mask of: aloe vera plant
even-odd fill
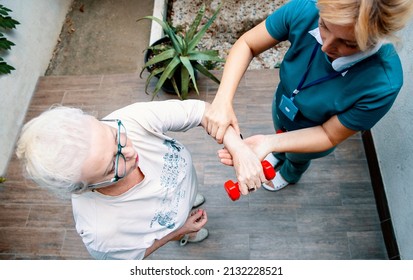
[[[146,68],[150,73],[146,81],[145,92],[148,93],[148,86],[152,78],[159,77],[152,94],[154,98],[167,80],[171,81],[175,92],[178,96],[182,100],[187,98],[191,84],[199,96],[199,91],[197,85],[195,72],[197,71],[211,79],[216,83],[220,83],[219,79],[212,74],[201,62],[224,62],[224,59],[220,58],[218,50],[202,50],[198,49],[198,44],[206,32],[217,16],[222,4],[220,4],[214,13],[203,26],[199,26],[205,14],[205,5],[202,5],[193,21],[186,31],[180,31],[176,28],[172,26],[166,21],[153,16],[146,16],[137,20],[148,19],[153,20],[162,26],[165,34],[169,39],[168,43],[159,45],[155,45],[148,48],[153,53],[151,58],[146,62],[142,70],[141,75]],[[179,88],[176,78],[180,78]],[[177,72],[181,75],[176,76]]]

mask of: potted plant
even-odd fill
[[[219,79],[214,76],[202,63],[220,62],[224,62],[224,59],[220,58],[217,50],[199,50],[198,44],[208,29],[215,19],[221,7],[222,3],[208,20],[205,25],[200,26],[202,20],[205,14],[205,5],[201,6],[194,20],[189,26],[186,31],[172,26],[166,21],[153,16],[146,16],[137,20],[147,19],[154,20],[162,26],[166,37],[155,43],[147,49],[145,65],[142,70],[141,75],[146,68],[150,73],[146,81],[145,92],[148,93],[147,88],[152,78],[157,77],[158,80],[152,93],[153,99],[168,80],[172,85],[174,91],[178,96],[182,100],[187,98],[190,88],[193,87],[199,96],[196,78],[198,72],[203,74],[217,83],[220,83]]]

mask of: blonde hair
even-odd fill
[[[90,142],[89,127],[92,116],[85,114],[82,110],[60,106],[49,110],[25,124],[22,130],[17,144],[16,153],[17,157],[22,161],[25,168],[25,175],[34,181],[40,186],[48,189],[58,196],[61,197],[68,193],[75,193],[83,191],[87,187],[86,183],[80,180],[81,170],[83,163],[87,156],[90,146]]]
[[[354,24],[354,29],[357,42],[360,49],[365,50],[375,45],[379,42],[385,40],[396,40],[395,33],[403,28],[409,20],[413,10],[413,0],[318,0],[317,5],[321,17],[327,21],[337,25],[349,25]]]

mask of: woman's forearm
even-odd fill
[[[298,153],[319,152],[327,150],[333,147],[332,143],[326,135],[320,125],[315,127],[302,129],[289,132],[285,133],[277,134],[266,135],[263,146],[264,148],[263,154],[267,154],[271,152],[283,152]]]
[[[240,38],[233,46],[226,60],[225,66],[223,72],[220,85],[217,92],[214,102],[223,102],[232,103],[236,90],[241,80],[253,57],[252,53],[250,49],[247,45],[245,41]]]
[[[349,129],[342,125],[337,116],[333,116],[328,121],[321,125],[309,128],[306,128],[284,133],[268,135],[263,136],[261,139],[257,138],[257,141],[262,143],[253,144],[255,153],[260,157],[265,157],[268,153],[273,152],[309,153],[325,151],[339,144],[352,135],[358,132],[357,131]]]
[[[165,245],[167,243],[171,241],[175,241],[178,240],[184,236],[184,230],[181,228],[177,230],[170,233],[162,238],[163,239],[155,240],[154,242],[150,247],[146,249],[144,257],[145,258],[161,247]]]

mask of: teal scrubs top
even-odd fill
[[[292,0],[277,10],[266,19],[266,28],[270,35],[278,41],[288,40],[291,44],[280,67],[280,81],[275,96],[275,105],[273,109],[278,117],[280,122],[285,129],[292,130],[320,125],[335,115],[345,127],[357,131],[370,129],[388,112],[394,102],[403,83],[403,78],[401,62],[392,44],[384,44],[377,53],[353,65],[346,73],[324,82],[301,90],[295,97],[294,103],[299,110],[293,122],[289,119],[278,109],[282,96],[290,97],[306,71],[311,54],[317,41],[309,32],[318,27],[319,15],[315,0]],[[335,71],[327,57],[321,50],[321,44],[316,53],[304,85],[330,74]]]

